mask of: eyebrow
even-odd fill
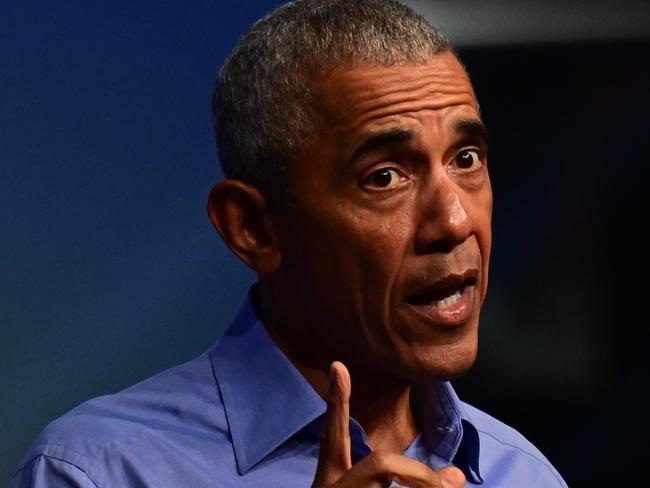
[[[367,137],[354,152],[348,161],[350,166],[367,153],[383,150],[409,141],[415,137],[416,133],[413,129],[402,127],[395,127],[385,131],[373,134]]]
[[[469,118],[467,119],[459,119],[454,125],[454,131],[459,134],[470,138],[477,139],[482,145],[487,145],[488,141],[488,134],[487,129],[483,122],[478,119]]]

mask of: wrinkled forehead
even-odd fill
[[[403,64],[387,66],[372,64],[335,68],[314,83],[313,92],[315,106],[318,117],[324,124],[323,130],[336,127],[358,127],[378,117],[386,117],[396,114],[425,110],[440,110],[453,106],[464,105],[478,113],[478,105],[472,85],[463,66],[452,52],[447,51],[430,58],[428,62],[421,64]]]

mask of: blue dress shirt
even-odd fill
[[[276,346],[257,317],[249,297],[218,342],[210,351],[187,363],[163,372],[116,394],[100,397],[86,402],[52,423],[40,434],[24,458],[12,480],[12,488],[33,487],[130,487],[309,488],[314,476],[319,449],[318,436],[326,404]],[[453,463],[463,471],[469,483],[492,487],[566,487],[564,481],[544,456],[516,431],[482,412],[460,401],[449,383],[432,383],[417,400],[414,411],[424,429],[403,454],[427,464],[436,470]],[[358,461],[371,452],[363,428],[352,418],[350,425],[353,462]]]

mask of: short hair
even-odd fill
[[[422,17],[409,8],[394,0],[302,0],[279,7],[254,24],[239,41],[219,72],[212,100],[213,118],[219,155],[224,175],[254,185],[273,202],[280,203],[286,200],[286,176],[288,165],[294,163],[301,149],[311,138],[318,126],[310,86],[319,78],[335,67],[367,63],[385,65],[427,62],[433,56],[450,49],[446,38]]]

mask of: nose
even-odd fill
[[[465,241],[472,233],[471,218],[467,211],[467,206],[462,199],[466,197],[449,179],[441,182],[424,197],[421,202],[419,223],[415,240],[416,253],[421,254],[436,252],[449,252],[457,245]]]

